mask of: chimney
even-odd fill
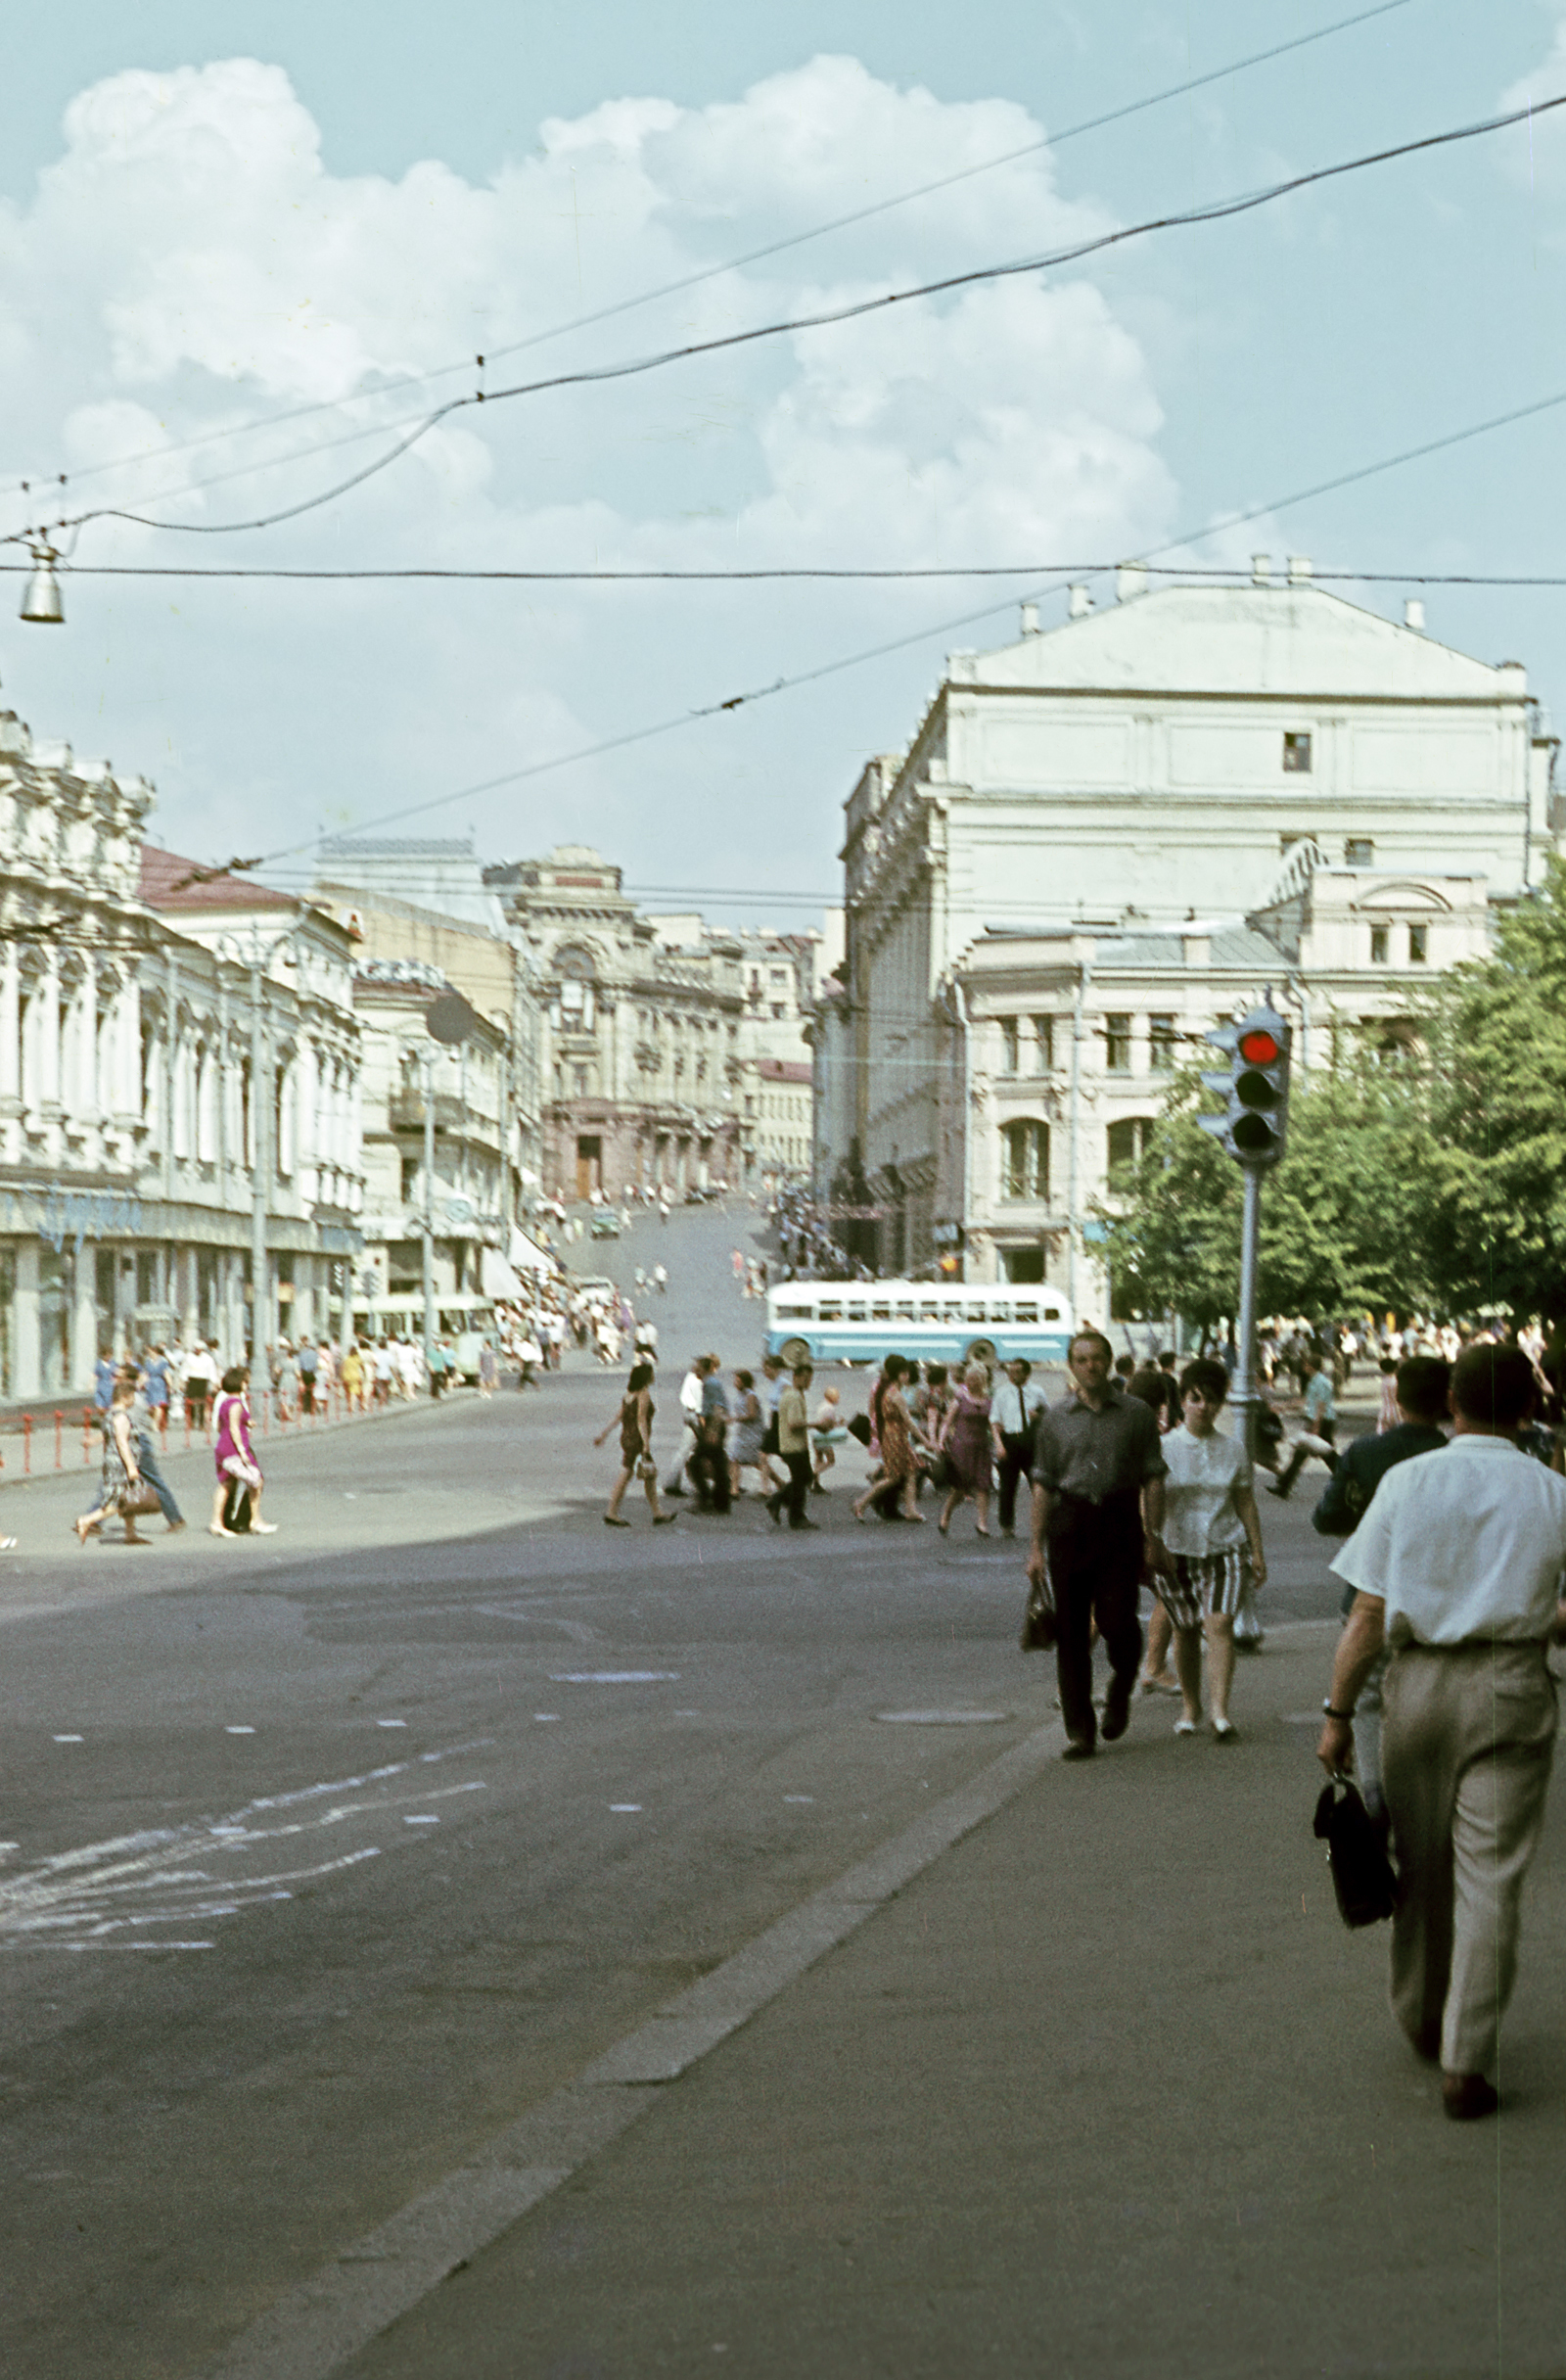
[[[1270,556],[1267,553],[1255,553],[1252,558],[1252,583],[1257,585],[1267,585],[1271,583],[1270,567]]]
[[[1040,633],[1037,604],[1031,601],[1023,602],[1020,608],[1021,633],[1024,638],[1034,636]]]
[[[1183,964],[1188,968],[1201,970],[1210,966],[1212,961],[1212,939],[1210,929],[1204,926],[1199,928],[1188,925],[1182,930],[1181,939]]]
[[[1117,601],[1126,602],[1145,593],[1147,588],[1147,572],[1145,566],[1137,562],[1125,562],[1120,565],[1117,573],[1116,591]]]
[[[1078,619],[1085,617],[1093,608],[1092,596],[1086,584],[1071,584],[1068,590],[1068,619]]]
[[[1288,557],[1288,583],[1295,585],[1311,583],[1313,576],[1313,564],[1310,556],[1292,555]]]
[[[1404,612],[1405,626],[1411,630],[1421,633],[1425,632],[1425,608],[1422,598],[1410,597],[1405,600]]]

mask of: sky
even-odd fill
[[[461,408],[356,489],[276,527],[224,528],[306,501],[382,455],[443,399],[519,381],[614,363],[1054,248],[1566,90],[1566,8],[1537,0],[1407,0],[1364,24],[1073,139],[1071,127],[1356,12],[1356,0],[1036,0],[718,7],[697,0],[320,7],[74,3],[37,16],[8,70],[7,141],[0,148],[0,537],[102,506],[157,524],[95,518],[72,533],[64,629],[18,622],[19,577],[0,582],[0,698],[48,741],[157,782],[154,838],[206,861],[267,854],[271,881],[304,881],[318,833],[472,834],[485,860],[595,844],[658,906],[808,924],[838,884],[843,803],[867,758],[907,742],[950,649],[1011,642],[1018,600],[1066,564],[1174,549],[1198,563],[1239,564],[1258,546],[1361,572],[1566,572],[1566,406],[1307,503],[1288,493],[1566,389],[1566,116],[1329,183],[1227,223],[1162,231],[1086,259],[606,382]],[[1020,564],[1016,580],[693,585],[93,578],[87,565],[319,570],[916,568]],[[1429,632],[1486,660],[1521,659],[1545,706],[1566,719],[1566,590],[1429,588]],[[1046,138],[1057,143],[738,268],[736,257]],[[1412,578],[1345,591],[1397,618]],[[579,318],[703,272],[710,278],[584,326]],[[794,676],[808,682],[727,711],[714,707]]]

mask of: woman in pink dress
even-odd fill
[[[955,1507],[969,1495],[976,1503],[978,1535],[989,1537],[988,1517],[992,1474],[990,1388],[989,1376],[981,1365],[969,1367],[962,1385],[946,1417],[940,1442],[948,1467],[948,1491],[938,1527],[945,1535]]]
[[[263,1478],[252,1445],[248,1370],[237,1366],[224,1374],[213,1416],[215,1465],[217,1477],[210,1533],[225,1538],[242,1534],[224,1525],[224,1504],[230,1487],[236,1480],[251,1491],[251,1532],[275,1533],[276,1524],[264,1522],[259,1516]]]

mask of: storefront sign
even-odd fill
[[[139,1235],[144,1227],[142,1198],[131,1192],[101,1190],[68,1190],[56,1183],[42,1195],[38,1237],[58,1251],[71,1238],[78,1256],[84,1239],[115,1235]]]

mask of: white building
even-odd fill
[[[90,1387],[97,1351],[199,1330],[237,1359],[251,1337],[250,1280],[258,1190],[267,1261],[261,1318],[263,1340],[281,1305],[304,1328],[324,1325],[331,1267],[357,1245],[357,1048],[345,935],[299,905],[142,845],[152,787],[40,743],[13,714],[0,715],[0,1398],[62,1395]]]
[[[1074,589],[1063,624],[990,654],[955,654],[907,753],[872,761],[849,799],[844,856],[849,913],[844,998],[817,1053],[852,1070],[853,1129],[817,1166],[886,1210],[871,1253],[887,1272],[925,1266],[965,1240],[970,1275],[1046,1263],[1057,1285],[1103,1302],[1081,1236],[1113,1158],[1156,1105],[1168,1036],[1199,1032],[1272,982],[1295,1003],[1306,1056],[1334,1021],[1394,1014],[1413,980],[1485,947],[1489,909],[1539,880],[1560,821],[1549,779],[1554,741],[1543,732],[1520,664],[1484,665],[1426,636],[1417,605],[1401,628],[1314,585],[1303,561],[1276,584],[1260,559],[1251,584],[1147,587],[1145,572],[1122,570],[1117,604],[1098,613]]]

